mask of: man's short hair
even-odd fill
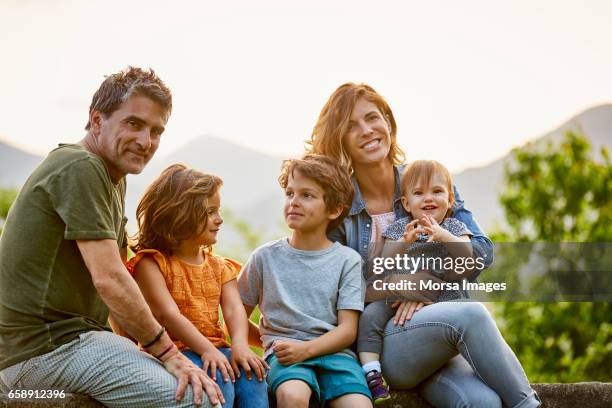
[[[170,90],[156,74],[152,69],[146,70],[136,67],[127,66],[127,68],[117,73],[107,76],[93,96],[89,111],[90,116],[94,110],[100,112],[106,119],[124,103],[129,97],[135,95],[144,96],[152,100],[161,106],[166,111],[166,118],[170,115],[172,108],[172,96]],[[88,119],[85,129],[89,130],[91,125]]]
[[[289,176],[298,171],[301,175],[309,178],[316,182],[324,191],[324,201],[328,212],[335,212],[339,205],[343,209],[341,215],[330,222],[327,228],[328,232],[340,225],[343,219],[347,216],[352,204],[354,189],[347,169],[341,166],[332,159],[326,156],[315,154],[307,154],[299,159],[290,159],[283,162],[279,183],[284,190],[287,186]]]

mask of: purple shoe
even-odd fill
[[[376,370],[370,370],[366,375],[366,380],[373,399],[375,404],[382,402],[390,398],[389,388],[383,378],[381,373]]]

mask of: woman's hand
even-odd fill
[[[426,305],[432,304],[430,302],[425,302],[405,301],[401,302],[397,301],[390,306],[397,309],[393,319],[395,325],[403,325],[406,321],[411,319],[414,313],[418,311]]]
[[[256,354],[246,345],[232,345],[232,359],[231,364],[235,373],[238,378],[240,377],[240,366],[244,370],[247,376],[248,380],[252,380],[252,371],[254,371],[259,381],[263,381],[265,374],[265,370],[269,368],[268,364],[260,357]]]
[[[194,403],[198,406],[202,404],[202,390],[204,389],[210,401],[211,405],[215,406],[220,403],[225,405],[225,400],[219,387],[205,372],[197,367],[186,357],[180,352],[176,350],[163,360],[162,362],[167,371],[174,375],[178,380],[178,386],[175,395],[175,399],[180,402],[183,398],[188,384],[191,384],[194,396]]]
[[[406,225],[404,234],[403,235],[403,242],[410,243],[411,243],[415,242],[417,238],[417,234],[422,231],[417,228],[418,220],[415,219],[408,224]]]
[[[289,365],[301,362],[309,358],[310,358],[307,348],[308,347],[307,342],[287,341],[276,341],[272,347],[275,354],[281,364],[285,365]]]
[[[431,236],[426,242],[447,242],[451,241],[453,237],[451,233],[440,226],[436,220],[430,216],[426,215],[421,219],[421,223],[423,226],[423,231]]]
[[[211,378],[216,382],[216,371],[218,368],[221,372],[224,382],[228,382],[231,378],[231,382],[235,382],[235,375],[231,365],[226,356],[215,347],[211,347],[201,354],[201,358],[203,365],[203,369],[206,373],[210,367]]]

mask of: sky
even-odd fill
[[[1,0],[0,5],[0,138],[42,154],[62,142],[79,141],[83,136],[90,100],[105,74],[116,72],[128,65],[152,67],[172,90],[174,108],[158,154],[169,154],[199,135],[212,135],[277,156],[294,156],[300,153],[323,105],[335,88],[348,81],[369,83],[388,100],[398,123],[398,140],[410,159],[437,159],[454,171],[486,164],[512,149],[557,127],[570,117],[590,107],[612,101],[612,2],[606,1],[376,1],[176,1],[58,1]]]

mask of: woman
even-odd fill
[[[414,301],[404,301],[399,306],[396,314],[397,326],[391,318],[385,328],[381,361],[386,378],[392,388],[405,389],[418,386],[423,396],[434,406],[509,407],[539,407],[539,400],[531,387],[517,358],[501,336],[492,317],[481,304],[474,302],[445,302],[428,305]],[[339,161],[352,172],[355,194],[351,210],[341,226],[330,233],[330,237],[358,251],[367,263],[373,255],[372,244],[380,240],[385,227],[407,214],[401,204],[399,180],[405,155],[396,142],[397,127],[392,111],[381,95],[368,85],[348,83],[339,87],[330,97],[321,112],[309,143],[311,152],[329,156]],[[452,216],[463,222],[474,235],[471,240],[474,256],[484,258],[486,267],[492,262],[492,243],[482,232],[455,189],[455,203]],[[370,301],[388,294],[373,290],[370,284],[365,300]],[[363,271],[366,279],[371,284],[370,274],[367,269]],[[480,271],[475,271],[470,278],[474,279]]]

